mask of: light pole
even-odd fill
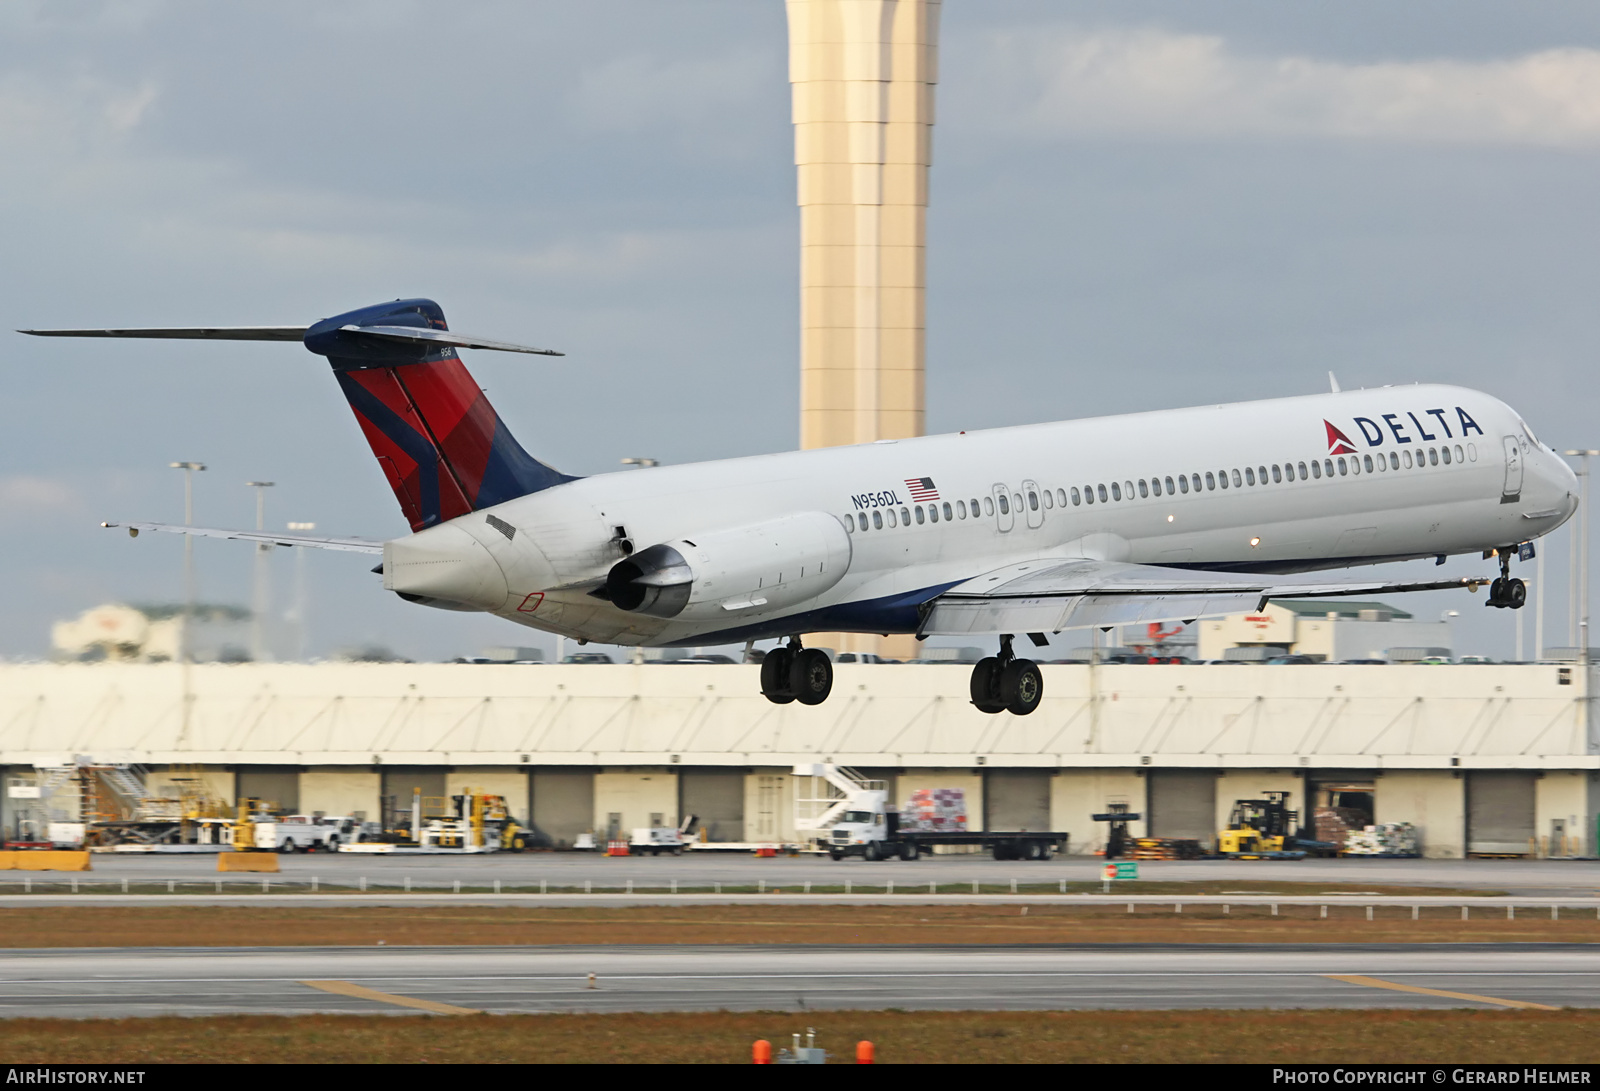
[[[308,611],[308,594],[306,574],[306,557],[310,550],[302,547],[296,550],[296,582],[294,612],[294,618],[296,626],[296,661],[306,660]],[[316,529],[315,522],[289,522],[285,525],[289,531],[311,531]]]
[[[190,632],[197,595],[193,556],[193,535],[184,534],[184,567],[185,603],[182,626],[179,636],[179,661],[188,662],[190,657]],[[169,468],[180,469],[185,472],[185,526],[193,526],[192,484],[194,472],[207,470],[205,464],[194,461],[176,461],[169,463]]]
[[[1579,649],[1579,661],[1584,667],[1588,666],[1589,624],[1589,522],[1588,518],[1590,470],[1589,458],[1600,454],[1600,449],[1574,449],[1562,452],[1569,457],[1578,457],[1582,459],[1578,474],[1580,481],[1580,509],[1573,531],[1577,561],[1575,572],[1577,579],[1573,616],[1577,623],[1577,645]]]
[[[251,641],[251,654],[253,662],[261,662],[267,659],[266,641],[264,627],[268,605],[269,555],[273,547],[270,543],[257,542],[254,566]],[[276,486],[274,481],[247,481],[246,486],[256,489],[256,531],[264,532],[264,511],[265,489]]]
[[[621,464],[641,468],[646,468],[655,467],[659,465],[658,459],[637,457],[628,457],[620,460]]]

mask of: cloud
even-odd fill
[[[22,475],[0,476],[0,513],[11,516],[74,510],[81,507],[81,497],[75,488],[62,482],[38,476]]]
[[[993,35],[986,52],[987,83],[1007,102],[984,106],[1009,134],[1049,138],[1072,135],[1279,138],[1286,137],[1587,147],[1600,144],[1600,49],[1561,48],[1490,60],[1419,59],[1354,63],[1297,55],[1255,55],[1235,50],[1223,37],[1146,28],[1093,30],[1058,27],[1043,32]]]

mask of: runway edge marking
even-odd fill
[[[349,982],[337,980],[301,980],[300,984],[331,993],[428,1011],[438,1014],[459,1015],[483,1014],[480,1010],[461,1007],[439,1002],[397,995],[378,991]]]
[[[1370,976],[1327,974],[1323,977],[1356,985],[1483,1003],[1505,1007],[1550,1011],[1562,1010],[1558,1007],[1525,1001],[1434,989],[1397,983]]]

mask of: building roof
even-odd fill
[[[1271,603],[1289,610],[1299,616],[1324,617],[1331,612],[1342,618],[1358,619],[1362,610],[1385,610],[1395,620],[1409,620],[1413,618],[1412,614],[1388,604],[1374,601],[1359,601],[1344,599],[1290,600],[1273,599]]]

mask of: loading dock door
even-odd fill
[[[391,830],[402,827],[410,829],[414,802],[420,790],[422,812],[424,816],[447,805],[446,795],[446,771],[437,767],[411,767],[395,766],[382,769],[381,801],[385,828]]]
[[[1151,770],[1148,775],[1148,812],[1147,829],[1152,837],[1194,839],[1209,847],[1213,843],[1217,830],[1216,799],[1216,775],[1208,770]]]
[[[686,770],[679,775],[679,809],[680,821],[686,820],[690,814],[697,816],[695,831],[704,828],[707,841],[744,841],[745,776],[743,772]]]
[[[1050,806],[1050,773],[1042,771],[990,771],[985,774],[983,796],[985,829],[1003,831],[1051,831]]]
[[[282,767],[262,766],[258,767],[242,767],[237,771],[235,785],[236,799],[251,798],[259,799],[277,813],[290,814],[298,811],[300,771],[298,767]]]
[[[544,847],[570,848],[579,834],[592,831],[594,827],[594,775],[591,770],[577,771],[538,771],[532,774],[532,815],[534,843]]]
[[[1472,771],[1467,774],[1467,851],[1471,853],[1494,854],[1526,854],[1530,852],[1530,840],[1535,837],[1535,795],[1536,773],[1516,771]]]

